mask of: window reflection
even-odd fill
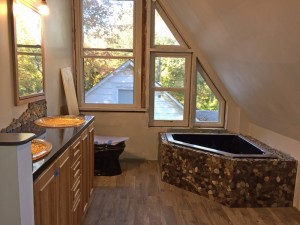
[[[44,96],[43,63],[41,32],[41,19],[40,14],[20,2],[15,2],[13,9],[14,9],[15,39],[15,59],[16,93],[17,98],[16,100],[17,104],[22,104],[22,100],[26,100],[24,103],[31,102],[35,100],[39,100],[41,96]],[[32,100],[28,100],[28,99],[32,98]]]

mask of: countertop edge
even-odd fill
[[[35,138],[36,138],[36,134],[32,133],[0,133],[0,146],[17,146],[25,144],[31,141]]]

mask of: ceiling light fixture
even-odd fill
[[[46,0],[42,0],[40,5],[38,6],[38,10],[41,15],[47,15],[49,14],[49,10]]]

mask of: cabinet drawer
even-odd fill
[[[71,164],[72,166],[81,155],[81,142],[78,138],[71,147]]]
[[[83,158],[79,157],[76,162],[72,165],[71,172],[71,186],[73,186],[76,181],[80,176],[82,172],[82,168],[81,170],[82,164],[82,159]]]
[[[72,205],[80,198],[81,194],[81,178],[80,178],[78,179],[77,179],[72,189],[71,193],[71,197]]]

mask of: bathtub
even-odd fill
[[[159,162],[162,181],[202,196],[230,207],[292,207],[295,187],[297,168],[297,162],[294,158],[255,139],[236,134],[224,133],[173,133],[160,133],[159,156]]]
[[[244,137],[240,135],[223,133],[222,134],[200,133],[166,133],[166,137],[168,142],[192,148],[200,151],[204,151],[234,158],[276,158],[276,156],[264,149],[248,140]]]

